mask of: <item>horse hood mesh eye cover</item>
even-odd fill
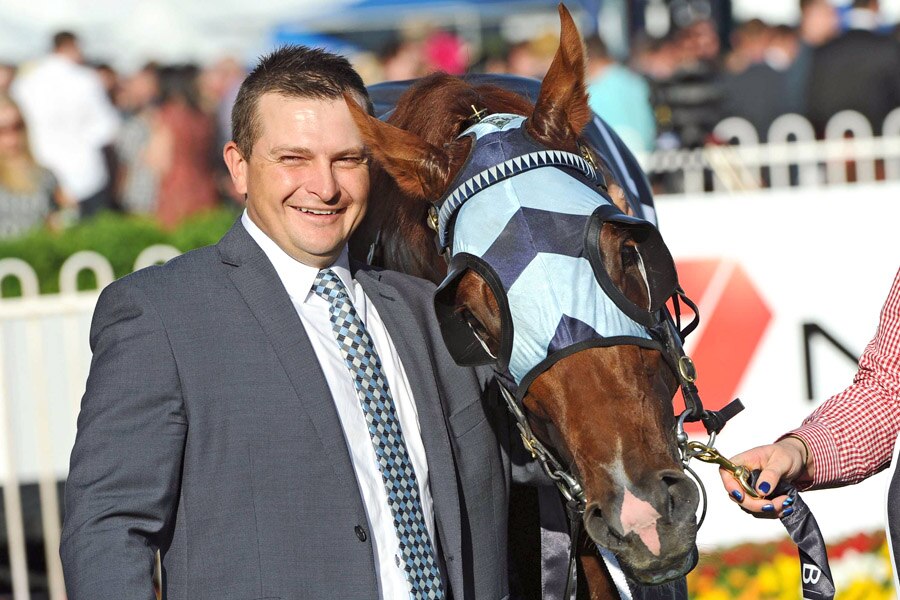
[[[615,301],[604,291],[602,269],[596,252],[586,252],[586,246],[599,244],[598,218],[655,230],[648,222],[624,216],[596,186],[597,176],[587,161],[569,153],[550,151],[529,138],[523,127],[525,118],[517,115],[491,115],[461,134],[475,137],[470,157],[439,206],[439,242],[450,248],[452,257],[447,277],[435,294],[435,305],[447,346],[459,364],[494,363],[454,305],[454,291],[466,269],[473,269],[489,283],[501,309],[502,335],[498,369],[519,388],[520,397],[532,380],[552,363],[578,348],[609,345],[611,341],[658,347],[649,330],[650,320],[636,321],[634,307],[620,307],[625,297],[614,293]],[[672,261],[666,249],[662,262]]]

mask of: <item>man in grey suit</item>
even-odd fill
[[[162,555],[163,597],[174,600],[446,598],[488,600],[508,596],[506,533],[509,471],[504,408],[483,398],[487,375],[456,366],[446,351],[431,306],[432,285],[404,275],[349,265],[345,243],[365,213],[369,184],[368,158],[342,94],[369,105],[363,82],[344,59],[318,50],[290,46],[264,57],[242,86],[233,113],[233,139],[223,152],[237,189],[246,196],[246,212],[217,245],[190,252],[162,266],[141,270],[110,285],[100,295],[91,330],[92,361],[66,488],[66,511],[61,552],[70,600],[151,600],[155,551]]]

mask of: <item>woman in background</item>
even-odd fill
[[[46,224],[59,225],[58,221],[52,221],[59,208],[68,209],[74,208],[74,201],[64,197],[54,176],[50,171],[36,163],[29,149],[26,126],[18,107],[8,96],[0,95],[0,240],[18,236],[29,230]]]
[[[159,185],[156,214],[159,221],[165,228],[171,229],[195,213],[213,208],[218,204],[218,198],[212,166],[212,158],[215,154],[215,132],[213,120],[201,110],[197,84],[197,68],[189,65],[163,68],[160,72],[161,101],[158,108],[156,121],[147,150],[147,161],[155,168],[159,178]]]

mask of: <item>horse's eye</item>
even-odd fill
[[[622,245],[620,254],[623,270],[626,270],[631,267],[640,265],[641,261],[639,253],[636,247],[633,245],[627,243]]]
[[[473,313],[466,308],[462,308],[461,313],[464,319],[470,326],[474,330],[477,335],[483,339],[487,337],[487,330],[480,321]]]

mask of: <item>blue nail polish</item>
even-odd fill
[[[794,508],[788,507],[788,508],[784,509],[782,513],[782,517],[786,517],[793,513]]]
[[[791,506],[794,502],[794,498],[790,497],[788,497],[783,503],[783,507]]]
[[[736,500],[740,502],[743,498],[743,494],[738,490],[732,490],[731,494]]]
[[[775,509],[773,504],[767,504],[762,507],[762,511],[767,512],[773,512]]]
[[[764,494],[768,494],[771,488],[770,484],[767,482],[762,482],[758,485],[758,489]]]

